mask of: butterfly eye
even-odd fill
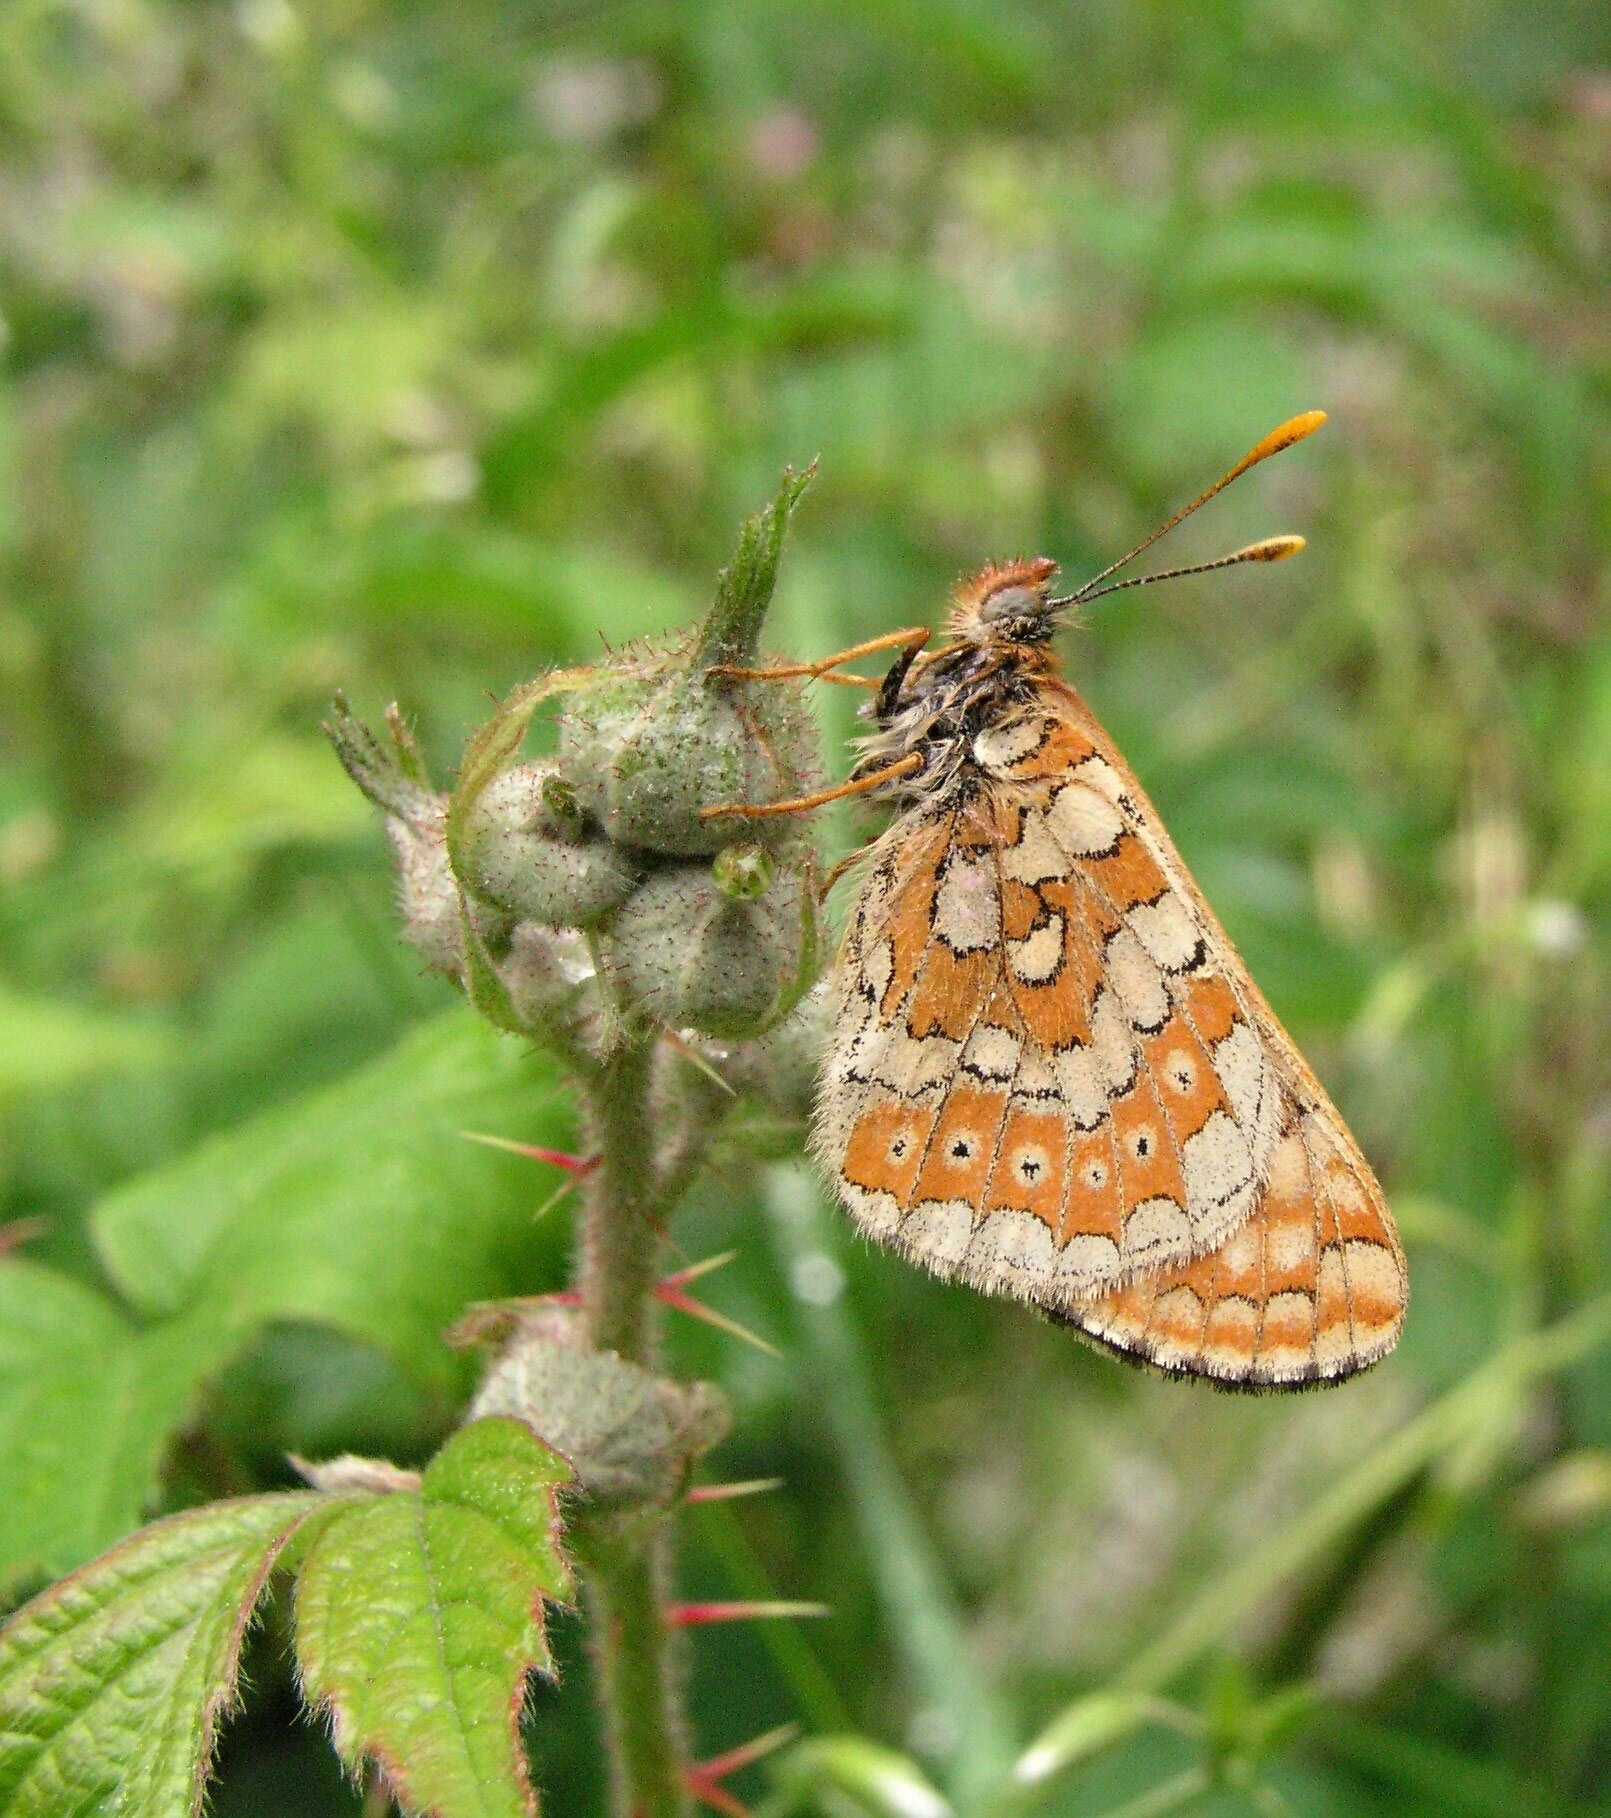
[[[1009,620],[1037,619],[1043,612],[1045,603],[1042,596],[1023,586],[1009,585],[993,590],[981,603],[979,611],[982,620],[992,623]]]

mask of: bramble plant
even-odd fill
[[[680,644],[623,651],[593,668],[566,670],[517,690],[471,743],[453,796],[434,794],[396,714],[385,746],[338,703],[331,736],[353,779],[386,814],[401,864],[406,932],[491,1021],[551,1049],[573,1080],[584,1129],[574,1281],[566,1302],[505,1309],[502,1348],[472,1405],[471,1416],[514,1415],[563,1454],[577,1472],[567,1544],[581,1566],[618,1813],[670,1814],[687,1808],[691,1768],[679,1705],[669,1552],[670,1518],[698,1458],[726,1429],[725,1409],[713,1385],[680,1386],[655,1375],[664,1223],[698,1168],[733,1093],[728,1073],[800,1118],[821,1000],[804,1001],[818,964],[814,855],[796,821],[761,821],[755,838],[700,810],[800,792],[813,761],[815,734],[797,689],[721,676],[716,667],[753,660],[789,517],[810,476],[786,475],[776,500],[748,522],[706,622]],[[534,710],[556,696],[566,701],[555,763],[524,763],[516,757]]]
[[[573,1283],[566,1295],[476,1308],[461,1332],[497,1350],[461,1426],[420,1473],[354,1457],[300,1467],[312,1490],[219,1502],[157,1523],[27,1605],[0,1641],[0,1788],[6,1813],[200,1811],[219,1717],[235,1697],[242,1639],[273,1571],[294,1575],[295,1651],[307,1702],[328,1713],[341,1758],[408,1811],[461,1814],[536,1810],[518,1732],[527,1675],[548,1670],[544,1604],[571,1596],[574,1559],[593,1640],[616,1813],[652,1818],[686,1811],[696,1791],[723,1797],[693,1763],[680,1707],[677,1610],[671,1600],[670,1527],[696,1461],[726,1431],[727,1411],[713,1385],[675,1383],[658,1375],[658,1317],[665,1302],[697,1308],[682,1289],[697,1269],[659,1281],[666,1220],[703,1159],[738,1082],[798,1119],[818,1037],[816,883],[812,847],[797,821],[764,821],[738,841],[702,808],[800,793],[813,764],[814,730],[796,689],[713,673],[753,659],[790,514],[810,476],[787,475],[775,501],[748,522],[706,621],[681,644],[633,649],[520,688],[470,743],[455,792],[436,792],[395,709],[383,742],[338,703],[328,731],[352,779],[383,812],[398,855],[405,933],[490,1021],[551,1051],[574,1083],[585,1137],[572,1168],[580,1202]],[[524,763],[517,754],[535,708],[560,695],[567,704],[555,763]]]

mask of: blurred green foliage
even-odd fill
[[[1331,410],[1324,434],[1251,477],[1170,543],[1180,561],[1288,528],[1311,538],[1299,562],[1116,598],[1065,641],[1073,674],[1148,787],[1210,897],[1378,1163],[1411,1245],[1415,1300],[1398,1357],[1335,1395],[1247,1402],[1130,1375],[1016,1311],[931,1284],[825,1225],[802,1238],[736,1151],[677,1226],[687,1256],[743,1246],[711,1298],[785,1347],[780,1364],[700,1328],[675,1331],[680,1365],[720,1380],[743,1412],[722,1469],[789,1480],[783,1494],[692,1514],[683,1571],[690,1594],[825,1597],[831,1624],[702,1632],[693,1658],[694,1725],[708,1754],[792,1715],[906,1751],[958,1794],[979,1783],[974,1716],[1008,1748],[1064,1712],[1115,1746],[1072,1761],[1042,1811],[1580,1813],[1611,1799],[1611,1361],[1593,1326],[1611,1284],[1611,617],[1611,28],[1598,4],[1360,0],[995,0],[686,0],[604,5],[11,0],[0,11],[0,1216],[35,1234],[0,1303],[0,1420],[17,1544],[0,1569],[21,1588],[138,1520],[167,1433],[166,1502],[288,1480],[278,1454],[366,1445],[415,1459],[439,1440],[462,1368],[428,1336],[457,1299],[558,1284],[564,1215],[529,1224],[554,1181],[458,1143],[456,1128],[562,1141],[559,1083],[464,1024],[395,938],[385,847],[317,733],[336,684],[367,714],[399,697],[440,775],[495,696],[550,664],[693,619],[742,519],[789,464],[822,463],[792,533],[769,641],[807,656],[937,613],[950,577],[989,558],[1043,551],[1092,572],[1296,409]],[[353,1811],[312,1730],[290,1723],[272,1625],[215,1810]],[[562,1684],[538,1692],[532,1732],[552,1810],[587,1815],[599,1798],[579,1639],[561,1632]],[[1108,1730],[1069,1701],[1112,1684],[1185,1701]],[[47,1544],[16,1510],[84,1463],[95,1464]],[[1506,1363],[1558,1318],[1588,1320],[1540,1375]],[[987,1710],[933,1697],[946,1659],[966,1659]],[[824,770],[839,772],[849,710],[824,699]],[[884,1760],[858,1743],[823,1810]],[[1374,1493],[1329,1529],[1314,1512],[1362,1483]],[[1296,1726],[1268,1711],[1308,1683],[1319,1702]]]

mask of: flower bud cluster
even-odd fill
[[[810,986],[818,966],[813,855],[797,816],[750,819],[711,810],[768,804],[807,793],[814,785],[815,730],[797,683],[725,672],[760,666],[754,653],[789,515],[805,481],[788,475],[776,501],[748,522],[707,621],[668,649],[638,647],[518,689],[470,743],[453,794],[433,791],[395,709],[387,744],[353,719],[339,699],[329,732],[354,781],[386,812],[401,877],[401,904],[407,936],[493,1020],[550,1042],[589,1042],[612,1017],[634,1018],[726,1042],[749,1042],[779,1028]],[[528,760],[519,748],[538,705],[563,697],[557,751],[548,761]]]
[[[588,1347],[576,1312],[558,1303],[508,1302],[483,1305],[451,1334],[457,1343],[498,1344],[498,1352],[468,1411],[468,1420],[503,1414],[524,1421],[573,1466],[579,1483],[596,1505],[619,1507],[649,1503],[666,1504],[684,1492],[695,1463],[724,1437],[732,1421],[729,1406],[715,1383],[672,1381],[609,1352]]]

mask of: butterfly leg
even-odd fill
[[[852,868],[875,841],[858,847],[836,863],[822,880],[816,891],[816,900],[819,905],[825,903],[834,885]]]
[[[888,649],[896,648],[916,654],[933,634],[927,627],[908,627],[870,639],[813,663],[774,666],[763,668],[747,668],[730,665],[714,665],[705,673],[737,680],[779,680],[805,677],[843,685],[875,687],[880,684],[867,678],[843,676],[830,673],[846,663]]]
[[[698,812],[701,820],[725,816],[753,819],[791,813],[808,812],[836,800],[862,793],[897,777],[909,775],[923,766],[925,758],[914,752],[863,777],[815,794],[763,805],[735,804],[703,808]]]

